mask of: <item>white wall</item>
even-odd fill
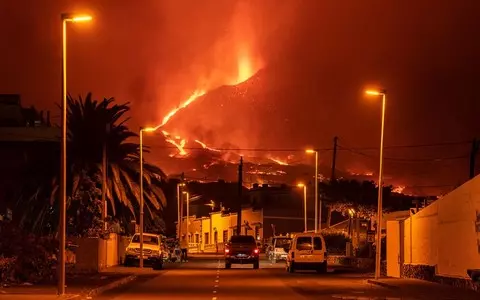
[[[476,226],[477,214],[480,214],[480,175],[456,189],[404,221],[404,256],[406,264],[422,264],[436,266],[438,275],[457,277],[467,277],[466,270],[473,268],[480,269],[480,232],[476,232]]]

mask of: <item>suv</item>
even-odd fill
[[[148,263],[152,265],[153,269],[157,270],[162,269],[163,265],[163,255],[161,238],[159,235],[147,233],[143,233],[143,259]],[[133,264],[133,262],[140,259],[140,234],[135,234],[127,248],[126,247],[125,265],[128,266]]]
[[[288,272],[292,273],[296,270],[315,270],[319,273],[327,273],[327,254],[325,241],[323,237],[320,233],[306,233],[300,233],[295,235],[292,240],[291,246],[287,248],[288,252],[286,263],[286,267]]]
[[[225,268],[230,269],[232,264],[253,264],[254,269],[259,269],[259,250],[257,247],[255,239],[253,236],[247,236],[237,235],[231,237],[230,241],[226,244],[225,251]]]

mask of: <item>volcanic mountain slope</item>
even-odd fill
[[[297,83],[278,77],[274,68],[263,69],[246,81],[235,86],[222,86],[205,94],[176,114],[163,129],[174,135],[178,135],[186,140],[187,157],[168,157],[165,152],[155,159],[170,175],[185,172],[186,176],[194,179],[235,181],[237,176],[237,164],[242,154],[244,159],[245,182],[253,183],[258,182],[294,183],[300,180],[308,182],[314,178],[313,157],[304,154],[304,149],[308,146],[314,146],[320,148],[330,148],[329,144],[334,134],[332,128],[333,124],[327,115],[331,112],[331,108],[316,112],[304,107],[308,96],[316,94],[312,87],[312,82]],[[377,180],[376,170],[378,165],[377,153],[371,152],[367,155],[359,155],[339,148],[337,159],[336,176],[369,180]],[[386,160],[385,175],[386,184],[405,185],[425,178],[412,178],[409,166],[394,164]],[[332,151],[322,151],[319,155],[320,166],[319,173],[330,178]],[[198,140],[219,151],[204,149],[194,140]],[[322,99],[326,108],[334,104]],[[344,121],[335,119],[335,122],[348,126]],[[317,124],[322,130],[318,132],[312,124]],[[176,149],[169,148],[167,152],[174,153]],[[343,137],[341,130],[334,133]],[[308,145],[307,139],[313,144]],[[254,147],[257,151],[250,151]]]

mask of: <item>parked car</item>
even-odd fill
[[[260,251],[256,244],[255,238],[253,236],[243,235],[239,235],[235,236],[232,236],[230,240],[225,247],[225,268],[230,269],[232,264],[253,264],[253,269],[259,269],[259,255]]]
[[[292,273],[298,270],[315,270],[319,273],[327,273],[327,250],[325,241],[321,233],[307,232],[305,233],[299,233],[294,235],[290,247],[284,249],[288,252],[286,263],[286,268],[288,272]]]
[[[162,246],[162,240],[160,235],[153,234],[147,233],[143,233],[143,258],[145,263],[152,265],[153,269],[157,270],[163,268],[163,262],[164,250]],[[140,261],[140,234],[136,233],[132,238],[129,244],[126,249],[125,264],[126,266],[130,266],[136,261]]]
[[[280,260],[286,260],[288,251],[285,251],[285,249],[289,249],[291,244],[292,238],[284,236],[278,236],[273,238],[271,248],[268,254],[268,256],[269,260],[273,261]]]

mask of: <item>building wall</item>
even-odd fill
[[[403,237],[404,249],[404,264],[435,266],[437,275],[453,277],[467,277],[466,269],[480,269],[480,177],[478,176],[463,185],[404,221],[404,233]]]
[[[190,249],[193,251],[216,251],[217,249],[223,249],[222,245],[227,242],[236,231],[237,213],[223,214],[219,212],[210,213],[210,217],[198,218],[198,219],[193,216],[190,217],[190,221],[189,232],[192,239],[189,239],[190,245]],[[249,223],[251,230],[248,230],[247,234],[251,235],[255,235],[255,228],[258,227],[258,232],[260,239],[263,239],[263,228],[258,225],[262,224],[262,210],[243,209],[242,214],[242,220]],[[186,235],[186,217],[182,221],[182,235]],[[215,244],[215,232],[217,232],[217,244]],[[205,240],[205,233],[208,233],[208,241]],[[198,233],[198,244],[196,237]],[[241,233],[244,234],[245,230]]]

